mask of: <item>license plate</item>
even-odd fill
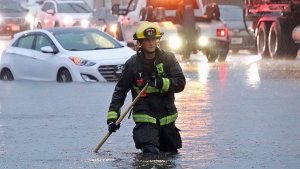
[[[242,44],[242,38],[231,38],[231,44]]]
[[[11,30],[14,31],[19,31],[20,29],[21,28],[17,25],[13,25],[12,27],[11,25]]]

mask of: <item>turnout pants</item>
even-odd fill
[[[161,126],[156,124],[148,123],[137,123],[135,127],[133,129],[133,138],[135,143],[135,147],[138,149],[142,149],[145,145],[150,146],[148,145],[156,146],[160,151],[167,152],[177,152],[177,149],[182,148],[182,142],[181,137],[179,131],[180,131],[175,125],[175,123],[171,123],[166,125]]]

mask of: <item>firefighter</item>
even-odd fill
[[[179,148],[182,148],[182,143],[179,129],[174,125],[178,115],[177,109],[174,102],[175,98],[174,93],[182,92],[185,88],[186,80],[181,68],[173,53],[160,49],[158,46],[159,41],[163,34],[156,23],[145,21],[138,28],[133,36],[139,43],[139,47],[136,54],[126,61],[124,69],[115,87],[111,102],[109,108],[107,119],[108,129],[110,133],[115,132],[121,127],[115,123],[120,116],[120,110],[123,105],[127,94],[130,89],[133,100],[148,82],[149,86],[146,91],[134,105],[130,114],[135,122],[135,126],[133,129],[133,139],[135,143],[135,147],[142,150],[143,153],[148,153],[157,154],[161,152],[172,152],[177,153]]]

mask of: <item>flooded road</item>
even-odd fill
[[[262,60],[259,56],[242,53],[238,55],[229,55],[227,62],[223,63],[207,63],[205,57],[201,55],[194,55],[189,62],[179,60],[187,79],[187,84],[184,91],[176,95],[176,103],[179,115],[176,125],[181,131],[183,146],[177,154],[143,155],[140,150],[136,150],[132,137],[133,119],[126,118],[122,121],[120,130],[112,134],[96,154],[93,150],[107,133],[106,117],[108,108],[115,83],[74,83],[64,84],[53,82],[14,81],[10,82],[0,81],[0,158],[1,168],[135,168],[139,169],[158,168],[199,168],[220,169],[245,168],[296,169],[300,168],[300,113],[299,109],[300,87],[300,60],[290,61]],[[129,93],[122,111],[126,110],[132,101]]]

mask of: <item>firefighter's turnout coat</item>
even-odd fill
[[[116,85],[112,98],[108,113],[107,122],[116,121],[119,117],[120,109],[123,105],[126,97],[129,90],[131,90],[132,98],[133,100],[141,91],[147,82],[158,76],[162,77],[163,85],[160,90],[150,86],[147,88],[146,93],[142,94],[139,100],[133,105],[132,116],[136,124],[145,123],[155,124],[159,126],[162,126],[174,123],[178,115],[177,109],[175,105],[175,94],[184,90],[186,82],[184,75],[180,66],[173,53],[156,48],[155,55],[155,59],[152,61],[144,58],[142,50],[138,50],[136,54],[126,61],[123,72]]]

